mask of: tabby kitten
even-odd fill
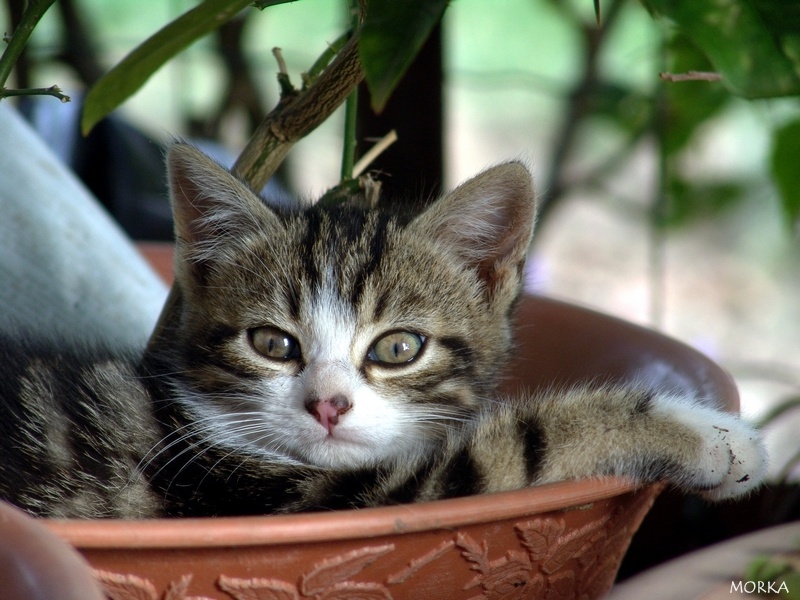
[[[4,340],[0,396],[0,496],[36,515],[63,517],[142,517],[252,514],[344,508],[426,500],[511,489],[557,480],[603,474],[622,474],[648,481],[661,478],[716,500],[751,491],[764,475],[764,455],[757,434],[737,418],[684,400],[633,388],[580,389],[544,397],[495,399],[495,384],[511,343],[510,316],[520,290],[523,266],[534,223],[535,203],[530,174],[517,162],[488,169],[416,215],[345,204],[292,209],[271,208],[234,177],[191,146],[176,143],[167,155],[176,230],[176,284],[162,323],[142,356],[121,356],[109,350]]]

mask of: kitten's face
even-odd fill
[[[441,238],[449,239],[451,211],[437,215],[437,205],[409,223],[385,212],[341,207],[276,214],[242,188],[231,189],[230,175],[214,173],[213,183],[179,172],[182,193],[193,216],[181,226],[180,198],[174,198],[179,235],[177,276],[183,295],[183,319],[175,347],[184,348],[180,394],[204,428],[208,439],[256,453],[261,452],[322,466],[341,467],[363,465],[419,451],[476,412],[490,397],[509,345],[508,312],[519,287],[519,271],[528,237],[508,242],[509,230],[494,227],[490,237],[513,248],[513,261],[492,256],[486,265],[487,225],[464,232],[473,236],[467,247],[452,247]],[[230,198],[248,194],[242,214],[233,215]],[[197,216],[199,204],[213,204]]]

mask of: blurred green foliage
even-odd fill
[[[582,78],[565,97],[568,118],[583,122],[599,119],[610,121],[629,141],[620,152],[634,152],[636,140],[649,135],[659,140],[662,169],[662,189],[668,200],[657,212],[656,225],[672,226],[723,210],[747,193],[748,182],[731,177],[722,182],[704,179],[687,169],[685,155],[703,127],[727,109],[734,98],[763,99],[800,97],[800,3],[781,0],[639,0],[663,29],[660,61],[666,72],[680,75],[713,74],[695,81],[664,81],[644,89],[634,83],[610,79],[597,65],[597,54],[602,52],[603,41],[626,0],[550,0],[548,7],[562,13],[582,44],[584,66]],[[447,8],[448,0],[342,0],[342,6],[363,11],[365,18],[358,28],[360,57],[374,110],[380,110]],[[160,67],[193,42],[224,24],[248,6],[261,10],[290,0],[204,0],[145,40],[95,84],[86,98],[82,125],[85,132],[134,94]],[[794,226],[800,219],[800,104],[774,130],[769,169],[788,224]],[[562,133],[574,136],[578,126],[572,122]],[[558,176],[545,187],[559,188]],[[538,10],[545,10],[545,3],[532,0]],[[562,54],[558,49],[542,48],[543,52]],[[564,155],[569,153],[565,142]]]
[[[641,0],[647,9],[657,18],[665,18],[699,47],[722,76],[724,84],[734,93],[749,98],[768,98],[800,94],[800,4],[783,0],[709,0],[701,2],[666,0]]]
[[[800,3],[781,0],[711,0],[704,2],[665,0],[640,0],[654,17],[665,20],[665,28],[672,33],[666,55],[674,72],[713,71],[721,76],[721,82],[731,94],[751,99],[800,96]],[[729,98],[720,87],[684,83],[667,87],[667,114],[665,150],[670,160],[702,124],[723,107]],[[787,222],[794,226],[800,218],[800,119],[779,128],[774,132],[771,162],[772,175],[780,196]],[[726,205],[744,190],[732,181],[709,189],[691,185],[677,175],[670,188],[676,218],[692,215],[695,207],[702,210]]]

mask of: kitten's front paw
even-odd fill
[[[716,501],[735,498],[751,492],[761,484],[765,475],[767,466],[766,452],[758,432],[745,422],[736,416],[704,407],[695,406],[688,410],[684,407],[675,406],[674,417],[692,427],[701,437],[702,443],[696,466],[691,472],[685,483],[688,487],[700,490],[702,495],[709,500]]]
[[[722,468],[727,469],[719,485],[704,492],[703,496],[709,500],[716,501],[733,498],[749,493],[762,483],[767,467],[766,454],[758,433],[741,420],[732,417],[726,422],[711,426],[716,435],[709,445],[709,452],[722,455]]]

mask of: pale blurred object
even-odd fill
[[[37,335],[81,340],[96,339],[116,347],[137,347],[146,342],[166,296],[166,287],[141,257],[130,240],[77,180],[52,153],[8,103],[0,103],[0,280],[0,331],[24,330]]]

